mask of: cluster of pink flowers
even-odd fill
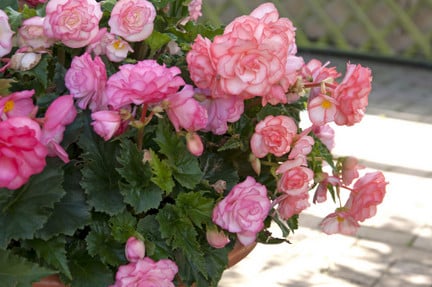
[[[167,259],[163,259],[156,262],[148,257],[145,257],[145,247],[142,241],[134,237],[130,237],[126,243],[125,250],[125,255],[130,264],[120,266],[116,274],[116,282],[110,287],[149,286],[174,287],[175,286],[172,282],[178,271],[177,265],[172,261]]]

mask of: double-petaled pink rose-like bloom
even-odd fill
[[[256,239],[257,233],[263,229],[264,225],[264,219],[266,218],[271,207],[271,203],[267,195],[267,190],[265,186],[257,182],[252,177],[248,176],[244,181],[234,186],[227,196],[214,207],[212,218],[214,223],[227,230],[230,232],[236,233],[239,241],[244,245],[251,245]]]
[[[120,70],[108,79],[105,92],[109,105],[116,109],[132,104],[140,105],[143,104],[155,104],[159,103],[169,95],[177,93],[180,87],[185,84],[184,80],[179,76],[181,72],[178,67],[174,67],[168,68],[164,65],[159,65],[155,60],[144,60],[134,64],[127,64],[120,66]]]
[[[250,142],[252,152],[256,157],[261,158],[265,156],[269,153],[279,157],[289,152],[294,139],[297,133],[297,126],[293,119],[287,116],[280,115],[278,116],[274,116],[270,115],[256,125],[255,130]]]
[[[98,33],[99,29],[99,22],[102,17],[102,11],[99,3],[94,0],[50,0],[46,7],[46,15],[44,19],[44,30],[47,37],[61,41],[65,45],[72,48],[79,48],[88,45]]]
[[[0,121],[0,165],[1,169],[0,178],[0,188],[6,187],[13,190],[19,188],[27,182],[32,175],[42,172],[46,164],[46,158],[48,151],[44,144],[41,143],[41,130],[39,124],[28,117],[13,117],[4,121]]]
[[[81,56],[73,58],[70,69],[67,72],[65,76],[65,84],[69,91],[77,100],[77,104],[81,109],[85,109],[88,107],[93,111],[104,109],[107,105],[106,100],[103,95],[107,79],[105,64],[99,56],[97,56],[93,59],[89,53],[85,53]]]
[[[54,40],[47,37],[44,32],[44,18],[37,16],[24,20],[18,32],[18,43],[20,47],[30,47],[34,49],[43,48],[49,48],[54,42]]]
[[[6,13],[2,10],[0,10],[0,58],[10,53],[11,52],[13,43],[12,42],[12,37],[14,33],[11,29],[10,25],[9,24],[9,19]]]
[[[156,16],[156,11],[152,3],[146,0],[120,0],[115,5],[111,13],[110,18],[108,23],[111,29],[111,33],[122,37],[126,40],[132,42],[138,42],[147,38],[151,35],[154,26],[153,22]]]

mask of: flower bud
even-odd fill
[[[222,180],[218,180],[213,184],[211,185],[217,193],[221,194],[225,191],[226,187],[226,181]]]
[[[261,164],[260,159],[256,157],[252,152],[249,156],[249,161],[254,171],[255,171],[257,175],[259,175],[261,171]]]
[[[189,133],[186,135],[187,147],[191,154],[196,155],[194,156],[199,156],[203,153],[204,147],[201,139],[197,133],[193,132],[194,133]]]
[[[134,237],[131,237],[127,240],[125,250],[125,255],[128,261],[131,262],[135,262],[139,260],[139,259],[143,259],[145,255],[145,247],[143,242]]]
[[[216,229],[208,229],[206,233],[206,237],[208,242],[212,247],[217,248],[222,248],[226,246],[230,241],[223,231],[219,231]]]

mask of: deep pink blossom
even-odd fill
[[[142,259],[119,267],[116,276],[115,284],[109,287],[129,287],[133,286],[140,287],[176,287],[172,282],[178,270],[177,265],[172,261],[168,259],[163,259],[156,262],[146,256]]]
[[[257,182],[252,177],[248,176],[244,181],[234,186],[227,196],[214,207],[212,219],[214,223],[227,230],[236,233],[239,240],[243,245],[251,245],[256,239],[256,234],[264,228],[264,219],[266,218],[271,207],[271,203],[267,196],[267,190],[265,186]]]
[[[40,142],[41,132],[39,124],[27,117],[14,117],[0,122],[0,188],[18,189],[28,181],[31,175],[40,173],[44,168],[46,164],[46,156],[48,152],[47,148]]]
[[[357,221],[353,218],[351,214],[343,209],[337,211],[326,216],[320,224],[320,227],[323,232],[330,235],[337,233],[347,235],[354,235],[357,231],[360,226]]]
[[[102,11],[99,3],[94,0],[50,0],[46,7],[46,15],[44,19],[44,30],[47,37],[59,40],[65,45],[72,48],[79,48],[88,45],[98,33],[99,29],[99,22],[102,17]]]
[[[78,106],[82,109],[89,107],[92,111],[95,111],[106,108],[107,102],[104,96],[104,91],[107,79],[107,77],[105,65],[99,56],[96,56],[93,60],[89,53],[83,53],[85,54],[73,58],[70,69],[67,72],[65,76],[65,84],[69,91],[77,101]]]
[[[38,5],[38,4],[42,4],[47,2],[49,0],[24,0],[28,5],[34,7]]]
[[[169,118],[174,126],[177,132],[182,128],[188,131],[197,131],[203,129],[207,126],[208,118],[207,110],[196,100],[194,98],[195,91],[191,85],[186,85],[178,92],[174,94],[170,95],[166,98],[165,102],[167,106],[166,111]]]
[[[144,60],[134,64],[127,64],[120,66],[120,70],[109,78],[106,87],[106,95],[108,99],[108,104],[117,109],[133,103],[137,105],[144,104],[154,104],[166,99],[167,95],[176,94],[180,87],[185,84],[184,80],[179,76],[181,72],[179,68],[175,67],[168,68],[164,65],[159,65],[155,60]]]
[[[270,115],[256,125],[254,133],[250,141],[252,152],[256,157],[261,158],[265,156],[269,153],[279,157],[289,152],[290,151],[293,140],[297,133],[297,126],[293,119],[285,115],[274,116]]]
[[[0,97],[0,120],[5,120],[6,118],[20,116],[29,116],[36,108],[33,102],[32,96],[34,95],[35,90],[24,90],[22,91],[15,92],[9,95],[4,97]]]
[[[128,261],[131,262],[136,262],[139,260],[144,258],[145,254],[145,247],[144,243],[140,240],[134,237],[130,237],[127,241],[125,247],[125,255]]]
[[[371,85],[372,77],[371,70],[360,65],[348,64],[346,74],[343,80],[336,88],[334,92],[334,96],[338,103],[338,108],[334,118],[336,124],[341,125],[346,125],[350,126],[361,121],[365,113],[366,108],[368,104],[368,97],[371,90]]]
[[[139,42],[149,37],[153,30],[154,24],[153,22],[156,16],[156,11],[152,3],[146,0],[119,0],[115,5],[111,13],[108,23],[111,29],[111,33],[122,37],[126,40],[132,42]]]
[[[13,44],[12,41],[12,37],[14,33],[11,29],[9,22],[9,19],[6,13],[2,10],[0,10],[0,32],[1,30],[0,37],[0,58],[10,53],[12,49]]]
[[[355,183],[345,206],[355,220],[362,221],[375,215],[377,210],[376,206],[382,202],[386,192],[386,187],[387,183],[384,176],[382,172],[377,171],[369,173],[358,179]]]
[[[93,127],[94,131],[106,141],[110,139],[118,132],[121,127],[122,122],[121,117],[119,112],[114,110],[102,110],[104,111],[99,111],[91,113],[91,117],[93,121],[91,124]]]

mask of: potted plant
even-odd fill
[[[4,286],[27,286],[53,276],[68,286],[147,286],[148,282],[161,286],[216,286],[224,270],[238,259],[233,250],[242,249],[251,250],[256,243],[271,244],[288,242],[290,234],[298,228],[298,215],[312,203],[324,202],[329,194],[337,208],[324,218],[321,227],[325,233],[354,234],[362,221],[374,215],[384,196],[386,183],[381,171],[360,175],[358,161],[352,157],[336,157],[332,155],[333,131],[329,124],[352,126],[363,118],[371,88],[371,70],[349,62],[344,76],[334,68],[317,60],[306,62],[296,53],[295,28],[289,19],[280,17],[273,3],[262,4],[249,14],[236,18],[227,27],[216,27],[196,22],[201,13],[201,1],[195,0],[29,0],[23,1],[3,0],[0,5],[0,200],[0,280]],[[282,236],[275,236],[269,229],[272,224],[280,228]],[[309,118],[306,124],[300,117],[301,112]]]

